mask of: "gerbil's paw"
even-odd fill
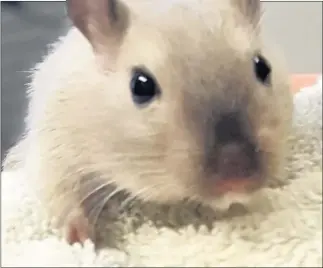
[[[68,243],[72,245],[72,244],[79,243],[83,245],[86,240],[90,240],[94,242],[94,231],[87,218],[79,209],[78,211],[71,213],[66,220],[64,224],[63,230],[64,232],[64,237]]]

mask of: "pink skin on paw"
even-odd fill
[[[64,231],[64,237],[68,243],[72,245],[73,244],[77,243],[84,244],[85,240],[92,239],[91,230],[90,226],[87,219],[80,213],[75,214],[71,215],[65,224]]]

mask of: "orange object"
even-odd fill
[[[314,85],[317,83],[319,77],[323,75],[321,74],[293,74],[292,76],[291,74],[291,79],[290,84],[291,82],[291,89],[293,93],[296,93],[302,89],[302,88]]]

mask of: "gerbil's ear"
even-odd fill
[[[262,13],[261,9],[261,5],[260,0],[231,0],[232,5],[238,9],[241,13],[244,17],[245,16],[249,23],[250,22],[253,26],[257,27],[260,21]]]
[[[117,46],[122,38],[128,25],[128,21],[129,17],[128,10],[119,0],[66,0],[67,8],[67,13],[74,25],[89,41],[95,50],[101,50],[105,47]]]

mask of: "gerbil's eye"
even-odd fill
[[[140,104],[145,104],[152,100],[157,94],[158,92],[158,88],[154,79],[154,78],[142,70],[138,69],[137,69],[133,71],[131,82],[130,85],[133,101],[137,104],[142,105]]]
[[[253,57],[254,66],[254,71],[257,78],[260,82],[267,85],[270,84],[270,80],[271,68],[268,62],[264,57],[259,54],[258,54]]]

